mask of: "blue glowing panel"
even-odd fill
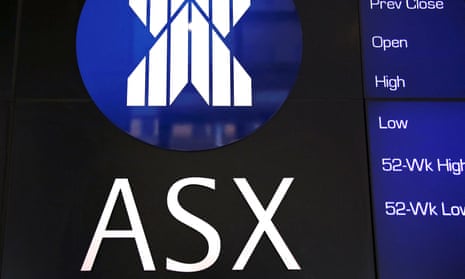
[[[77,32],[77,55],[79,67],[83,81],[94,102],[107,118],[126,133],[146,143],[166,149],[188,151],[212,149],[235,142],[251,134],[271,118],[281,107],[292,89],[300,67],[302,48],[302,35],[300,21],[291,0],[269,2],[265,0],[174,0],[168,1],[128,0],[88,0],[82,11]],[[263,13],[265,2],[269,9]]]
[[[380,279],[392,279],[436,278],[465,279],[464,261],[465,257],[465,127],[465,102],[368,102],[368,111],[372,181],[372,188],[378,268]]]
[[[440,98],[449,97],[465,97],[465,0],[391,0],[387,1],[377,0],[361,0],[362,46],[364,54],[364,65],[366,96],[387,98],[426,97]]]

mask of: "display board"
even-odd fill
[[[465,240],[463,173],[465,169],[463,120],[465,116],[465,3],[461,0],[346,0],[324,1],[282,0],[80,0],[58,1],[9,0],[1,3],[3,40],[0,85],[0,170],[2,191],[1,278],[245,278],[464,279]]]
[[[465,246],[462,236],[465,230],[464,224],[463,152],[463,126],[465,103],[465,51],[465,3],[461,1],[422,1],[418,0],[392,1],[361,1],[361,22],[365,93],[367,101],[368,142],[370,153],[371,179],[375,238],[376,242],[378,278],[463,278],[465,274],[463,267]]]

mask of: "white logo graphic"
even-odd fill
[[[252,106],[252,83],[249,75],[233,55],[225,43],[225,38],[250,6],[252,0],[129,0],[129,5],[141,21],[149,30],[156,40],[152,48],[128,77],[127,94],[127,106],[162,106],[172,105],[187,84],[192,84],[207,105],[228,107],[233,106],[248,107]]]

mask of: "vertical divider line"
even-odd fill
[[[144,95],[145,93],[144,102],[144,106],[148,106],[149,102],[150,95],[149,93],[150,79],[149,81],[150,75],[150,51],[149,51],[146,56],[145,78],[145,88]],[[147,27],[150,33],[151,30],[151,21],[150,23],[151,17],[151,0],[147,0],[147,19],[146,17]]]
[[[232,41],[229,46],[226,46],[229,48],[230,62],[229,60],[230,66],[230,102],[229,106],[233,107],[235,105],[234,98],[235,92],[234,71],[234,58],[233,54],[234,50],[234,41]],[[234,9],[233,0],[229,0],[229,7],[230,5],[229,14],[229,30],[228,35],[226,35],[225,40],[226,42],[226,37],[230,34],[232,29],[233,29],[233,21]]]
[[[192,36],[192,2],[190,1],[188,1],[188,64],[187,62],[188,68],[188,83],[192,83]]]
[[[166,29],[167,35],[167,43],[166,41],[167,47],[167,61],[166,68],[167,72],[166,87],[166,94],[165,99],[166,97],[166,103],[169,107],[170,103],[171,87],[171,39],[171,0],[166,0],[168,1],[167,16],[167,31]]]
[[[209,27],[209,102],[210,106],[213,106],[213,93],[214,95],[213,88],[213,80],[214,76],[213,69],[213,42],[212,44],[213,36],[213,24],[212,20],[213,16],[213,5],[212,1],[214,0],[209,0],[209,21],[208,19]]]

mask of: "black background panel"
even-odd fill
[[[61,1],[57,0],[45,1],[23,0],[22,6],[20,32],[19,30],[20,41],[17,47],[19,52],[16,90],[16,95],[21,98],[69,99],[84,98],[88,97],[81,80],[76,58],[75,37],[81,8],[85,2],[80,0]]]
[[[14,54],[16,18],[17,12],[17,3],[13,0],[4,0],[0,5],[0,98],[3,99],[11,95],[13,72]]]
[[[358,1],[316,1],[294,0],[302,23],[304,48],[302,62],[301,73],[295,86],[296,90],[290,98],[321,98],[325,99],[344,98],[362,98],[363,94],[362,87],[362,71],[360,57],[360,46]]]
[[[0,214],[1,212],[0,219],[1,224],[0,237],[2,238],[0,241],[0,247],[2,247],[3,236],[5,225],[5,216],[4,214],[6,206],[7,198],[7,188],[5,187],[5,183],[7,179],[7,160],[8,144],[9,140],[8,135],[10,112],[10,102],[0,101]]]
[[[2,206],[4,189],[3,185],[5,180],[6,157],[8,138],[8,125],[9,115],[10,109],[9,111],[10,104],[7,102],[0,102],[0,206]]]
[[[240,278],[374,278],[374,269],[372,239],[362,101],[289,101],[273,121],[245,140],[220,149],[204,152],[172,152],[150,147],[122,133],[110,124],[90,102],[68,103],[44,102],[40,103],[20,102],[17,106],[15,121],[15,142],[4,254],[3,277],[8,278],[170,278],[203,278],[207,277]],[[79,271],[115,177],[128,177],[157,269],[156,274],[143,271],[134,242],[130,240],[104,240],[91,273],[83,273]],[[282,178],[295,177],[294,181],[273,219],[274,223],[302,268],[299,272],[287,270],[267,237],[263,236],[244,271],[232,271],[233,265],[257,223],[255,216],[233,181],[234,177],[245,177],[264,206],[268,204]],[[187,261],[197,261],[206,253],[206,244],[201,235],[175,220],[167,210],[166,197],[170,185],[184,177],[208,177],[216,180],[216,190],[212,191],[199,187],[186,188],[180,195],[180,202],[184,207],[216,228],[222,239],[222,252],[216,264],[208,270],[188,275],[166,271],[164,267],[166,257]],[[128,220],[121,200],[118,200],[109,227],[113,229],[127,229]]]

